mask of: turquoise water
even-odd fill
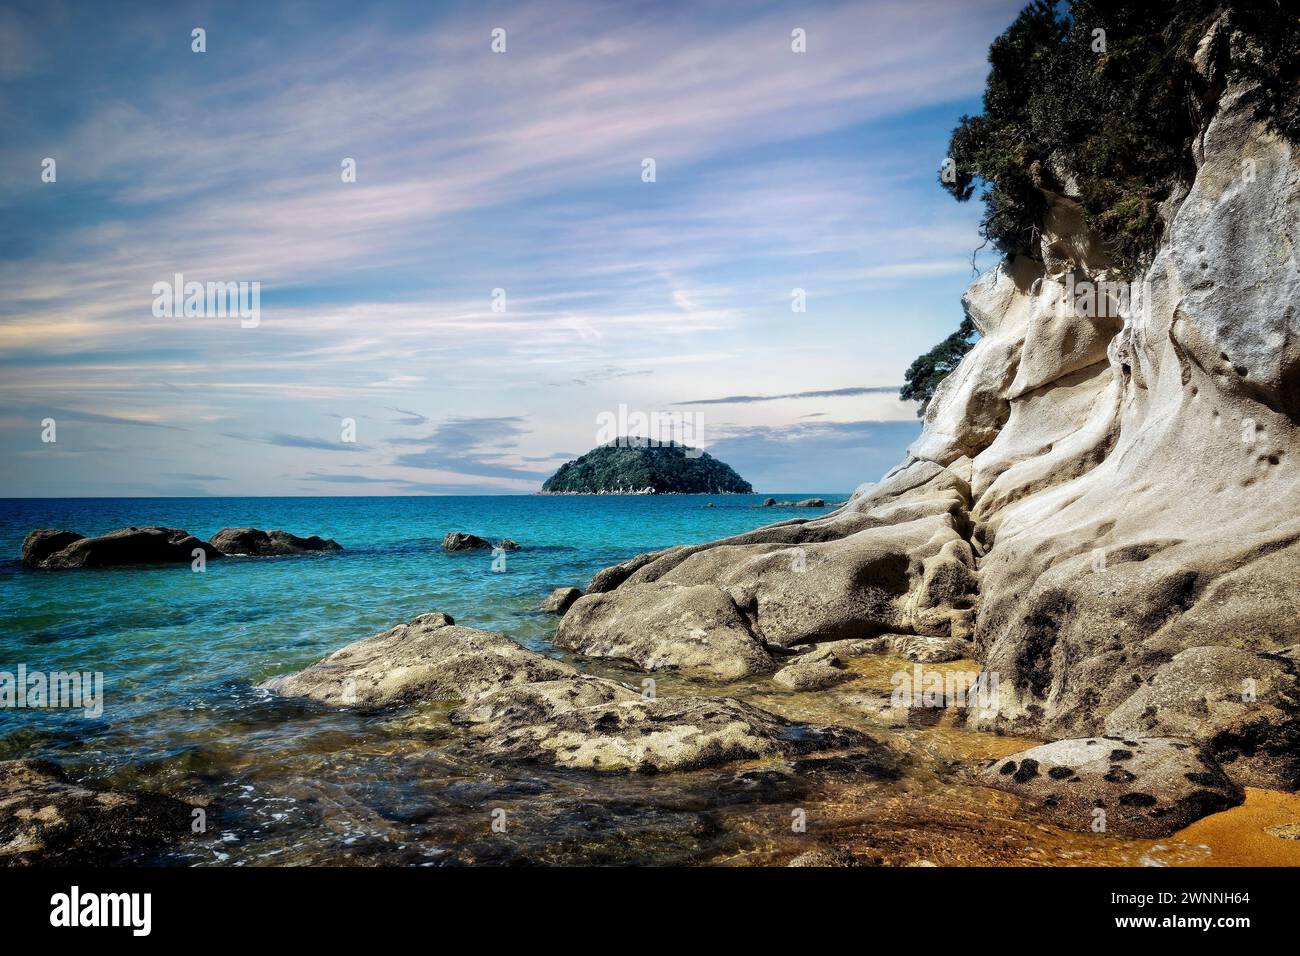
[[[343,645],[435,609],[449,613],[461,624],[504,631],[530,647],[548,652],[556,618],[535,612],[538,601],[557,585],[585,586],[593,572],[645,550],[719,538],[796,514],[753,507],[764,496],[92,499],[0,501],[0,669],[101,671],[105,682],[105,712],[96,719],[77,711],[0,709],[0,759],[40,755],[58,760],[83,777],[166,790],[209,790],[227,800],[237,796],[263,809],[230,815],[226,841],[243,850],[285,807],[314,806],[293,840],[238,859],[253,861],[297,842],[308,862],[333,861],[345,839],[321,824],[321,787],[341,787],[329,800],[353,808],[348,821],[372,811],[390,828],[406,809],[420,817],[433,799],[428,790],[402,796],[412,762],[425,765],[419,779],[445,799],[449,780],[477,780],[477,770],[441,760],[426,739],[391,733],[376,743],[387,718],[320,711],[268,697],[253,686],[268,676],[304,666]],[[121,526],[151,524],[182,528],[204,539],[226,526],[253,526],[335,538],[346,549],[342,553],[265,559],[222,559],[197,574],[188,566],[57,571],[24,570],[18,561],[23,537],[34,528],[57,527],[95,535]],[[493,572],[489,553],[444,554],[439,542],[449,530],[516,539],[524,549],[508,555],[505,572]],[[205,846],[189,862],[229,860],[234,851]],[[349,790],[368,774],[376,789],[369,803]],[[427,843],[406,833],[397,842],[436,856]]]

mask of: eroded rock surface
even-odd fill
[[[1055,823],[1069,829],[1151,838],[1169,835],[1205,815],[1242,803],[1245,792],[1228,778],[1211,757],[1192,741],[1182,738],[1154,738],[1092,737],[1057,741],[993,761],[977,775],[985,785],[1016,794],[1048,813]]]
[[[270,679],[260,686],[282,695],[309,698],[325,704],[371,710],[445,702],[459,703],[448,718],[469,735],[462,744],[489,758],[599,771],[661,771],[699,768],[734,760],[771,756],[791,756],[844,747],[868,747],[878,765],[893,759],[888,747],[847,728],[801,725],[730,698],[647,698],[614,681],[583,674],[567,664],[527,650],[504,635],[456,625],[448,615],[433,612],[385,632],[347,646],[302,671]]]
[[[647,668],[698,662],[712,651],[732,662],[745,634],[764,648],[867,641],[926,664],[972,656],[1001,679],[997,704],[969,716],[970,726],[1051,739],[1111,733],[1187,737],[1208,748],[1236,782],[1289,789],[1299,786],[1300,699],[1294,651],[1300,606],[1300,256],[1300,165],[1291,145],[1257,121],[1246,87],[1220,59],[1237,55],[1230,42],[1205,45],[1199,68],[1214,76],[1188,182],[1176,185],[1163,208],[1166,236],[1136,285],[1121,284],[1103,245],[1085,229],[1078,195],[1049,193],[1040,249],[991,268],[968,288],[962,304],[983,337],[939,388],[905,462],[825,516],[793,518],[723,540],[642,555],[595,575],[587,598],[576,603],[560,625],[565,645],[587,654],[625,657]],[[672,609],[683,588],[729,610],[675,629]]]

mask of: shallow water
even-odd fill
[[[953,711],[908,720],[875,707],[894,673],[912,665],[889,655],[852,660],[855,680],[823,693],[785,693],[765,677],[733,685],[701,685],[675,675],[657,675],[658,694],[731,694],[798,720],[856,726],[907,755],[906,771],[896,780],[796,774],[779,759],[669,775],[600,775],[487,764],[447,720],[448,703],[404,714],[362,715],[273,698],[253,686],[265,677],[307,665],[340,646],[434,609],[452,614],[461,624],[501,630],[548,654],[556,618],[533,610],[552,587],[585,583],[598,569],[645,550],[716,538],[808,512],[754,508],[761,496],[614,498],[167,499],[0,502],[0,604],[0,668],[99,670],[106,676],[106,705],[99,719],[67,711],[0,710],[0,759],[37,754],[57,760],[78,777],[183,796],[206,804],[209,827],[155,861],[195,865],[572,863],[776,864],[825,841],[892,864],[1230,864],[1261,856],[1293,862],[1299,842],[1269,835],[1265,828],[1300,820],[1297,800],[1254,792],[1245,806],[1210,818],[1163,842],[1064,832],[1038,820],[1010,796],[970,785],[961,765],[1014,752],[1035,742],[970,732]],[[222,526],[253,525],[337,538],[348,550],[336,555],[213,561],[202,574],[179,567],[58,572],[27,572],[15,561],[27,530],[59,526],[90,534],[132,524],[180,526],[205,539]],[[497,574],[487,553],[445,555],[438,543],[450,529],[514,538],[526,546]],[[639,687],[643,675],[627,667],[558,654],[588,670]],[[955,662],[944,668],[977,669],[975,662]]]

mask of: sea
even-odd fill
[[[624,822],[615,841],[589,833],[589,813],[603,798],[627,808],[626,785],[482,765],[452,754],[455,734],[442,713],[363,715],[275,698],[255,686],[272,675],[302,668],[344,645],[431,611],[447,612],[460,624],[505,632],[532,649],[559,656],[550,643],[557,618],[537,611],[538,602],[556,586],[585,586],[596,571],[645,551],[740,533],[774,521],[825,512],[762,508],[763,495],[9,499],[0,501],[0,673],[73,672],[102,675],[103,711],[0,707],[0,758],[41,757],[59,762],[75,780],[191,798],[210,808],[204,831],[144,862],[192,865],[538,862],[695,862],[699,853],[716,854],[694,838],[672,842],[678,826],[691,833],[692,813],[666,821],[656,800]],[[202,572],[181,565],[58,571],[25,570],[19,560],[24,536],[36,528],[60,528],[91,535],[130,525],[180,527],[205,540],[222,527],[249,526],[334,538],[345,550],[323,555],[211,560]],[[523,547],[495,565],[490,552],[443,553],[440,540],[450,530],[515,540]],[[504,839],[487,826],[492,801],[535,815],[550,806],[551,815],[537,832]],[[629,848],[619,841],[641,830],[669,844]],[[585,668],[637,684],[637,673],[602,664]],[[847,493],[801,493],[773,497],[843,500]]]

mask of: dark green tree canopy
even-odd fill
[[[1149,262],[1165,227],[1158,210],[1176,186],[1190,182],[1194,169],[1191,146],[1217,93],[1206,85],[1239,78],[1254,84],[1251,94],[1259,117],[1293,142],[1300,143],[1300,3],[1293,0],[1033,0],[989,49],[990,68],[980,116],[963,116],[949,141],[950,175],[940,175],[941,185],[962,202],[979,192],[984,206],[982,236],[1006,255],[1040,256],[1038,241],[1047,204],[1045,190],[1061,192],[1067,179],[1077,188],[1085,223],[1101,238],[1120,275],[1135,277]],[[920,400],[922,415],[938,384],[971,347],[969,318],[957,331],[911,365],[900,397]],[[1208,80],[1193,67],[1197,48],[1213,23],[1222,17],[1225,25],[1216,35],[1215,62],[1223,69]]]
[[[957,367],[961,360],[973,346],[972,338],[977,332],[970,318],[965,317],[956,332],[950,335],[928,352],[916,359],[905,373],[905,383],[900,391],[900,400],[919,400],[918,417],[924,414],[940,382]]]

